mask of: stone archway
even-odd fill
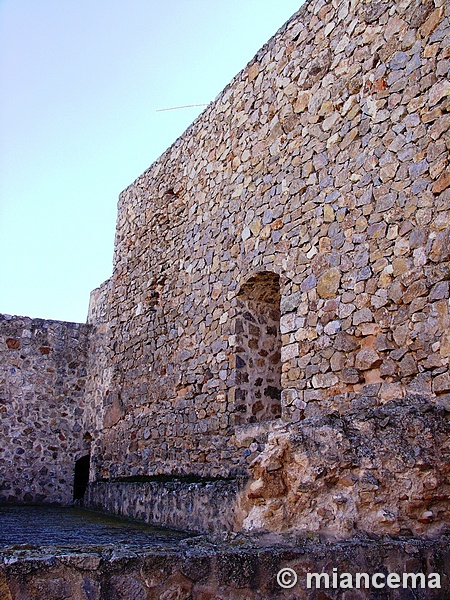
[[[236,337],[235,370],[235,421],[237,425],[270,420],[281,416],[281,346],[280,323],[280,289],[279,276],[275,273],[265,271],[254,275],[242,286],[237,298],[237,312],[234,329]]]

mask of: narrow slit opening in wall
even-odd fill
[[[280,322],[280,291],[279,276],[271,272],[262,272],[249,279],[242,287],[238,297],[238,312],[235,323],[236,347],[235,388],[235,421],[237,425],[271,420],[281,416],[281,345]]]
[[[78,459],[75,464],[74,483],[73,497],[74,501],[81,501],[83,498],[89,481],[90,459],[90,455],[88,454]]]

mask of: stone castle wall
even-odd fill
[[[20,412],[41,411],[48,440],[57,426],[85,434],[91,449],[91,483],[87,498],[93,506],[168,523],[172,517],[178,527],[208,530],[212,507],[201,511],[203,485],[209,498],[226,489],[223,521],[236,528],[306,529],[311,520],[333,534],[348,535],[358,531],[436,533],[449,521],[447,483],[446,411],[450,410],[450,338],[449,289],[450,272],[449,71],[450,4],[447,0],[309,1],[258,53],[186,132],[119,197],[113,276],[92,294],[87,326],[39,321],[34,328],[64,337],[54,348],[51,343],[30,347],[31,362],[21,357],[22,331],[34,331],[26,318],[4,319],[5,327],[16,327],[1,355],[7,362],[9,408],[2,409],[9,439],[13,413],[16,418],[14,444],[27,444],[27,466],[14,458],[19,471],[34,477],[30,464],[45,462],[45,446]],[[62,502],[68,500],[62,491],[82,442],[64,431],[53,460],[60,460]],[[88,353],[87,376],[67,362],[74,342],[81,357]],[[14,359],[27,371],[25,378],[11,378]],[[251,478],[234,505],[231,499],[244,479]],[[15,446],[9,442],[2,451],[11,465]],[[45,369],[54,356],[64,366]],[[381,442],[398,449],[398,456],[386,451]],[[25,404],[30,385],[38,394]],[[361,444],[360,455],[350,452],[354,443]],[[177,502],[180,495],[186,500],[185,512]],[[411,420],[412,432],[399,414]],[[396,492],[387,494],[388,481]]]
[[[363,397],[365,406],[375,406],[416,394],[449,407],[449,182],[448,160],[449,94],[449,3],[442,1],[309,1],[259,52],[169,150],[120,195],[113,273],[108,301],[111,342],[108,358],[110,388],[99,409],[105,423],[96,440],[96,478],[109,480],[137,476],[196,474],[203,477],[228,476],[246,472],[246,465],[263,447],[266,433],[282,414],[280,424],[353,409]],[[262,310],[256,280],[278,286]],[[279,320],[279,333],[263,318],[269,312]],[[252,396],[259,383],[264,393]],[[272,355],[272,373],[266,369]]]
[[[73,499],[74,468],[76,460],[89,452],[88,441],[83,439],[84,389],[87,372],[87,358],[89,327],[81,324],[0,315],[0,456],[0,503],[46,503],[71,504]]]

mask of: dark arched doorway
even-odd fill
[[[74,485],[74,490],[73,497],[74,501],[78,501],[82,500],[86,490],[89,481],[90,459],[90,455],[88,454],[78,459],[75,464]]]

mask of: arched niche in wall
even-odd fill
[[[235,424],[240,425],[271,420],[281,416],[281,346],[280,323],[280,286],[279,277],[276,273],[264,271],[252,276],[241,288],[237,298],[237,312],[234,331],[236,337],[235,356]]]

